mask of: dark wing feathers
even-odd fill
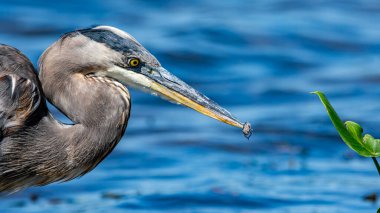
[[[27,121],[29,117],[35,110],[38,106],[40,102],[39,96],[36,87],[30,80],[20,77],[16,75],[9,74],[0,77],[0,126],[2,131],[2,135],[6,136],[13,132],[14,132],[23,127]]]
[[[14,48],[4,45],[0,45],[0,131],[2,138],[20,129],[29,122],[33,114],[41,104],[41,96],[39,87],[39,83],[36,77],[33,66],[29,60],[24,55]]]

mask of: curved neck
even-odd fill
[[[7,149],[0,150],[0,190],[16,190],[33,185],[44,185],[56,181],[69,180],[82,175],[91,170],[109,154],[120,140],[126,128],[130,110],[130,101],[128,91],[120,84],[110,79],[72,75],[61,78],[56,78],[52,75],[41,78],[42,86],[48,100],[66,115],[76,123],[72,125],[63,124],[53,118],[46,108],[41,108],[43,112],[38,122],[3,139],[0,144]],[[7,180],[5,185],[2,181]]]
[[[126,128],[129,117],[130,107],[130,98],[128,90],[121,84],[111,79],[101,77],[89,76],[87,77],[81,74],[75,74],[64,76],[45,76],[41,78],[42,87],[47,99],[63,113],[74,122],[73,126],[59,123],[51,116],[47,119],[42,120],[41,125],[50,130],[40,137],[49,141],[54,141],[54,144],[63,152],[65,168],[65,179],[70,179],[83,174],[91,170],[109,154],[120,140]]]

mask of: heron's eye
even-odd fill
[[[130,58],[128,62],[129,66],[133,67],[137,67],[140,63],[140,60],[137,58]]]

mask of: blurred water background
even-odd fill
[[[0,199],[0,212],[225,212],[375,212],[380,203],[367,201],[363,196],[380,193],[380,180],[371,159],[358,157],[340,141],[322,105],[316,96],[307,93],[316,90],[324,91],[343,119],[355,120],[364,127],[365,131],[379,137],[380,111],[380,26],[380,3],[375,0],[316,0],[312,1],[294,0],[247,0],[231,1],[198,0],[188,1],[164,0],[139,1],[135,0],[85,1],[0,0],[0,42],[19,48],[36,64],[41,53],[65,32],[94,25],[112,25],[129,32],[159,59],[164,67],[226,108],[243,121],[248,120],[254,123],[254,134],[248,142],[238,129],[225,125],[186,108],[168,103],[158,98],[132,90],[132,113],[126,134],[111,155],[92,172],[74,181],[29,189]]]

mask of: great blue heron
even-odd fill
[[[247,136],[251,133],[250,125],[244,125],[236,119],[227,111],[164,69],[155,57],[146,50],[137,40],[127,33],[114,27],[99,26],[89,29],[79,30],[67,33],[45,51],[39,60],[39,79],[35,74],[33,66],[27,58],[16,49],[5,45],[0,45],[0,147],[0,191],[15,191],[34,185],[44,185],[57,181],[67,181],[83,175],[93,169],[113,150],[125,131],[130,113],[131,104],[129,92],[125,86],[132,86],[158,95],[196,110],[206,115],[231,125],[241,128]],[[71,125],[58,122],[48,111],[45,98],[75,123]]]

